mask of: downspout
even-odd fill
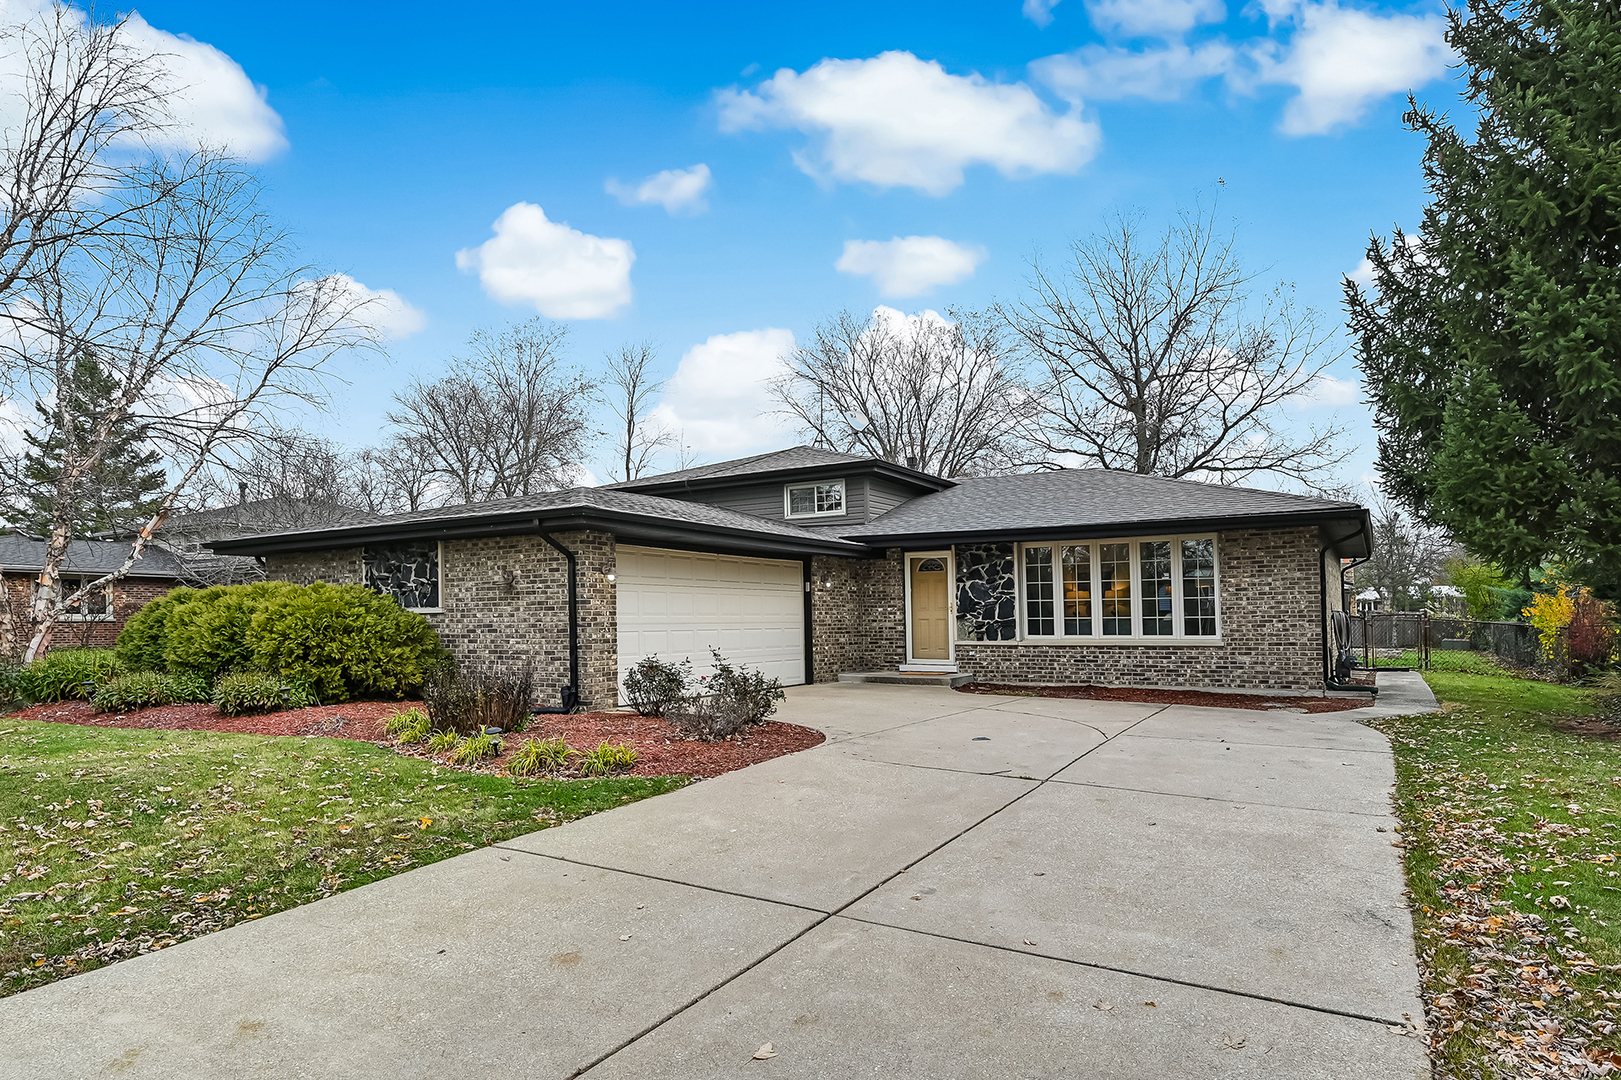
[[[1329,550],[1337,545],[1331,542],[1324,544],[1319,553],[1320,601],[1320,617],[1324,682],[1326,690],[1366,692],[1377,696],[1377,687],[1337,683],[1333,677],[1333,656],[1329,630],[1329,612],[1327,606],[1326,558]],[[1344,539],[1349,540],[1364,533],[1366,525],[1362,523],[1356,532]],[[1346,568],[1342,566],[1341,573],[1342,605],[1344,592],[1343,575]]]
[[[565,706],[572,704],[570,698],[578,699],[579,687],[579,653],[577,587],[577,565],[575,553],[561,546],[546,530],[540,529],[537,534],[550,546],[564,556],[567,564],[568,577],[570,684],[563,689],[562,695]]]

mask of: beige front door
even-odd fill
[[[947,559],[943,556],[908,556],[908,566],[910,583],[911,659],[919,661],[948,661],[950,657],[949,626],[949,576]]]

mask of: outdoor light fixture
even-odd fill
[[[616,581],[616,573],[610,572],[605,575],[606,579],[610,584]]]

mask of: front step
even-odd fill
[[[908,672],[889,670],[885,671],[839,673],[839,682],[939,686],[955,688],[974,682],[975,677],[970,673],[932,672]]]

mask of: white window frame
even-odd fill
[[[59,617],[59,621],[68,622],[111,622],[115,620],[114,606],[113,583],[109,582],[103,588],[106,598],[106,610],[100,614],[65,613]],[[57,591],[58,601],[73,593],[77,589],[68,589],[65,584],[66,579],[70,577],[81,582],[87,578],[91,581],[103,576],[103,573],[74,573],[59,575]],[[39,587],[37,579],[33,583],[32,595],[37,597]]]
[[[793,483],[784,485],[784,514],[786,519],[801,519],[821,517],[842,516],[848,514],[848,485],[844,479],[834,479]],[[793,512],[791,494],[794,489],[809,487],[813,489],[813,507],[817,501],[817,488],[834,486],[838,485],[840,492],[840,507],[836,510],[815,510],[799,513]]]
[[[1222,644],[1224,632],[1219,539],[1214,533],[1039,541],[1014,544],[1016,592],[1016,641],[1023,643],[1058,644],[1153,644],[1174,643],[1187,645]],[[1215,557],[1213,582],[1216,594],[1216,631],[1214,635],[1187,635],[1183,602],[1182,541],[1210,540]],[[1171,567],[1173,631],[1168,635],[1143,635],[1141,543],[1169,542],[1171,546]],[[1129,543],[1131,633],[1127,635],[1103,635],[1100,545]],[[1086,546],[1090,548],[1091,587],[1093,632],[1089,635],[1064,634],[1062,550],[1066,546]],[[1029,635],[1024,553],[1026,548],[1052,548],[1055,580],[1054,617],[1055,635]],[[991,647],[1005,642],[972,642],[961,643]]]

